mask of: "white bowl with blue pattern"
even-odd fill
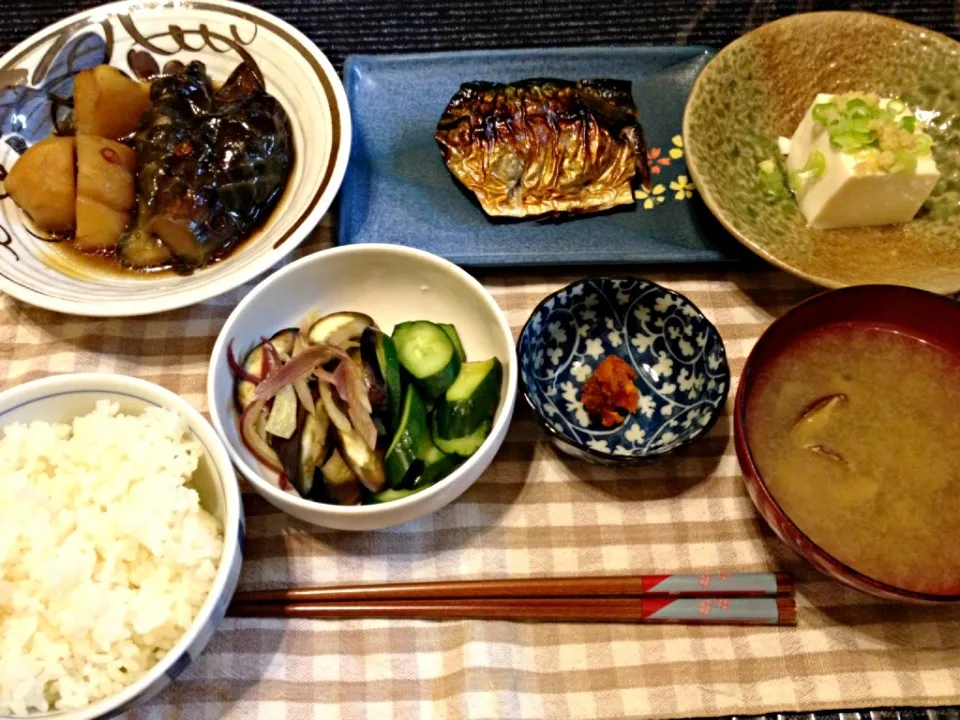
[[[628,465],[667,455],[707,433],[722,414],[730,387],[730,375],[724,345],[717,329],[690,300],[676,292],[641,278],[602,277],[579,280],[545,298],[535,309],[521,332],[518,349],[522,393],[557,447],[575,457],[607,465]],[[584,410],[580,391],[598,363],[613,353],[633,367],[640,396],[639,408],[619,425],[608,429]]]
[[[200,495],[201,505],[221,522],[224,532],[223,551],[211,592],[187,632],[162,660],[141,677],[118,693],[78,710],[33,714],[28,717],[48,717],[60,720],[88,720],[118,716],[154,696],[185,670],[209,642],[216,628],[223,619],[238,583],[244,534],[244,517],[237,478],[228,454],[212,427],[203,416],[181,397],[157,385],[132,377],[110,374],[87,373],[58,375],[26,383],[0,393],[0,428],[16,423],[39,421],[61,423],[92,412],[97,402],[105,399],[119,404],[122,413],[136,414],[151,406],[174,410],[186,419],[191,430],[205,450],[191,484]]]

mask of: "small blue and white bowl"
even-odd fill
[[[60,720],[90,720],[117,716],[153,697],[183,672],[208,644],[216,628],[222,621],[239,579],[244,531],[244,517],[237,478],[227,451],[209,423],[183,398],[161,387],[133,377],[111,374],[84,373],[58,375],[26,383],[0,392],[0,428],[16,423],[44,422],[65,423],[93,411],[99,400],[109,400],[118,404],[122,413],[136,414],[151,406],[173,410],[185,418],[190,429],[205,450],[191,484],[198,492],[202,506],[219,520],[224,530],[223,550],[212,588],[197,616],[179,642],[149,671],[119,692],[80,709],[29,715]]]
[[[668,454],[709,432],[723,411],[731,380],[724,345],[718,331],[696,306],[683,295],[641,278],[601,278],[579,280],[545,298],[534,310],[517,341],[522,393],[557,447],[571,456],[597,463],[617,466],[635,464]],[[608,429],[584,410],[580,391],[598,363],[614,353],[635,369],[640,399],[639,408],[619,425]]]

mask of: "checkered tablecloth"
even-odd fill
[[[226,620],[205,652],[173,686],[130,718],[384,719],[686,717],[829,708],[951,704],[960,700],[960,609],[899,606],[873,601],[817,574],[789,553],[758,519],[745,492],[732,445],[729,415],[706,437],[680,455],[637,469],[602,469],[556,455],[521,400],[512,428],[493,466],[460,500],[431,516],[385,532],[350,534],[313,528],[279,513],[244,487],[249,536],[240,586],[245,589],[303,585],[468,578],[786,569],[798,578],[798,628],[713,628],[489,622]],[[223,322],[249,286],[199,306],[152,317],[104,321],[63,316],[0,298],[0,376],[5,387],[54,372],[117,371],[165,385],[206,411],[205,380],[209,354]],[[731,272],[689,268],[650,271],[646,276],[690,297],[718,327],[725,341],[735,380],[756,338],[771,320],[815,290],[763,266]],[[575,276],[502,273],[481,275],[517,333],[537,301]],[[326,223],[301,255],[330,243],[330,223]]]

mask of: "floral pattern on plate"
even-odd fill
[[[634,192],[635,198],[639,206],[646,210],[652,210],[664,203],[667,198],[667,187],[664,182],[668,183],[672,199],[678,201],[690,200],[696,190],[696,186],[688,177],[685,163],[679,163],[684,157],[683,140],[681,135],[676,135],[670,140],[673,146],[665,154],[661,147],[653,147],[648,150],[647,157],[651,175],[658,176],[668,168],[674,171],[675,178],[671,179],[664,178],[660,183],[655,176],[650,187],[639,187]]]
[[[636,278],[595,278],[578,281],[548,297],[537,307],[521,333],[518,349],[522,388],[527,399],[559,447],[566,452],[595,461],[619,464],[668,453],[707,432],[722,412],[729,389],[730,377],[724,346],[718,332],[693,303],[680,294],[649,281]],[[637,410],[616,427],[605,428],[583,408],[581,389],[599,362],[609,354],[616,354],[635,369],[640,399]]]

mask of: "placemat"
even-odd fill
[[[279,586],[466,578],[786,569],[798,577],[799,628],[714,628],[451,621],[442,622],[227,620],[205,652],[172,687],[130,718],[539,718],[678,717],[870,706],[950,704],[960,696],[960,608],[902,607],[875,601],[818,575],[789,553],[757,518],[745,491],[731,442],[729,413],[706,438],[681,454],[637,469],[606,469],[563,458],[554,452],[521,400],[511,431],[493,467],[458,501],[432,516],[385,532],[354,534],[315,529],[279,513],[244,486],[249,536],[241,581],[243,590]],[[131,374],[164,385],[206,411],[205,381],[208,358],[220,326],[249,286],[194,308],[143,318],[103,320],[66,317],[0,298],[0,373],[4,387],[54,372],[109,371]],[[776,317],[815,290],[786,275],[762,267],[739,272],[651,271],[647,276],[689,296],[719,328],[731,359],[734,382],[758,334]],[[538,299],[575,278],[481,274],[517,333]],[[332,242],[329,220],[302,255]]]

